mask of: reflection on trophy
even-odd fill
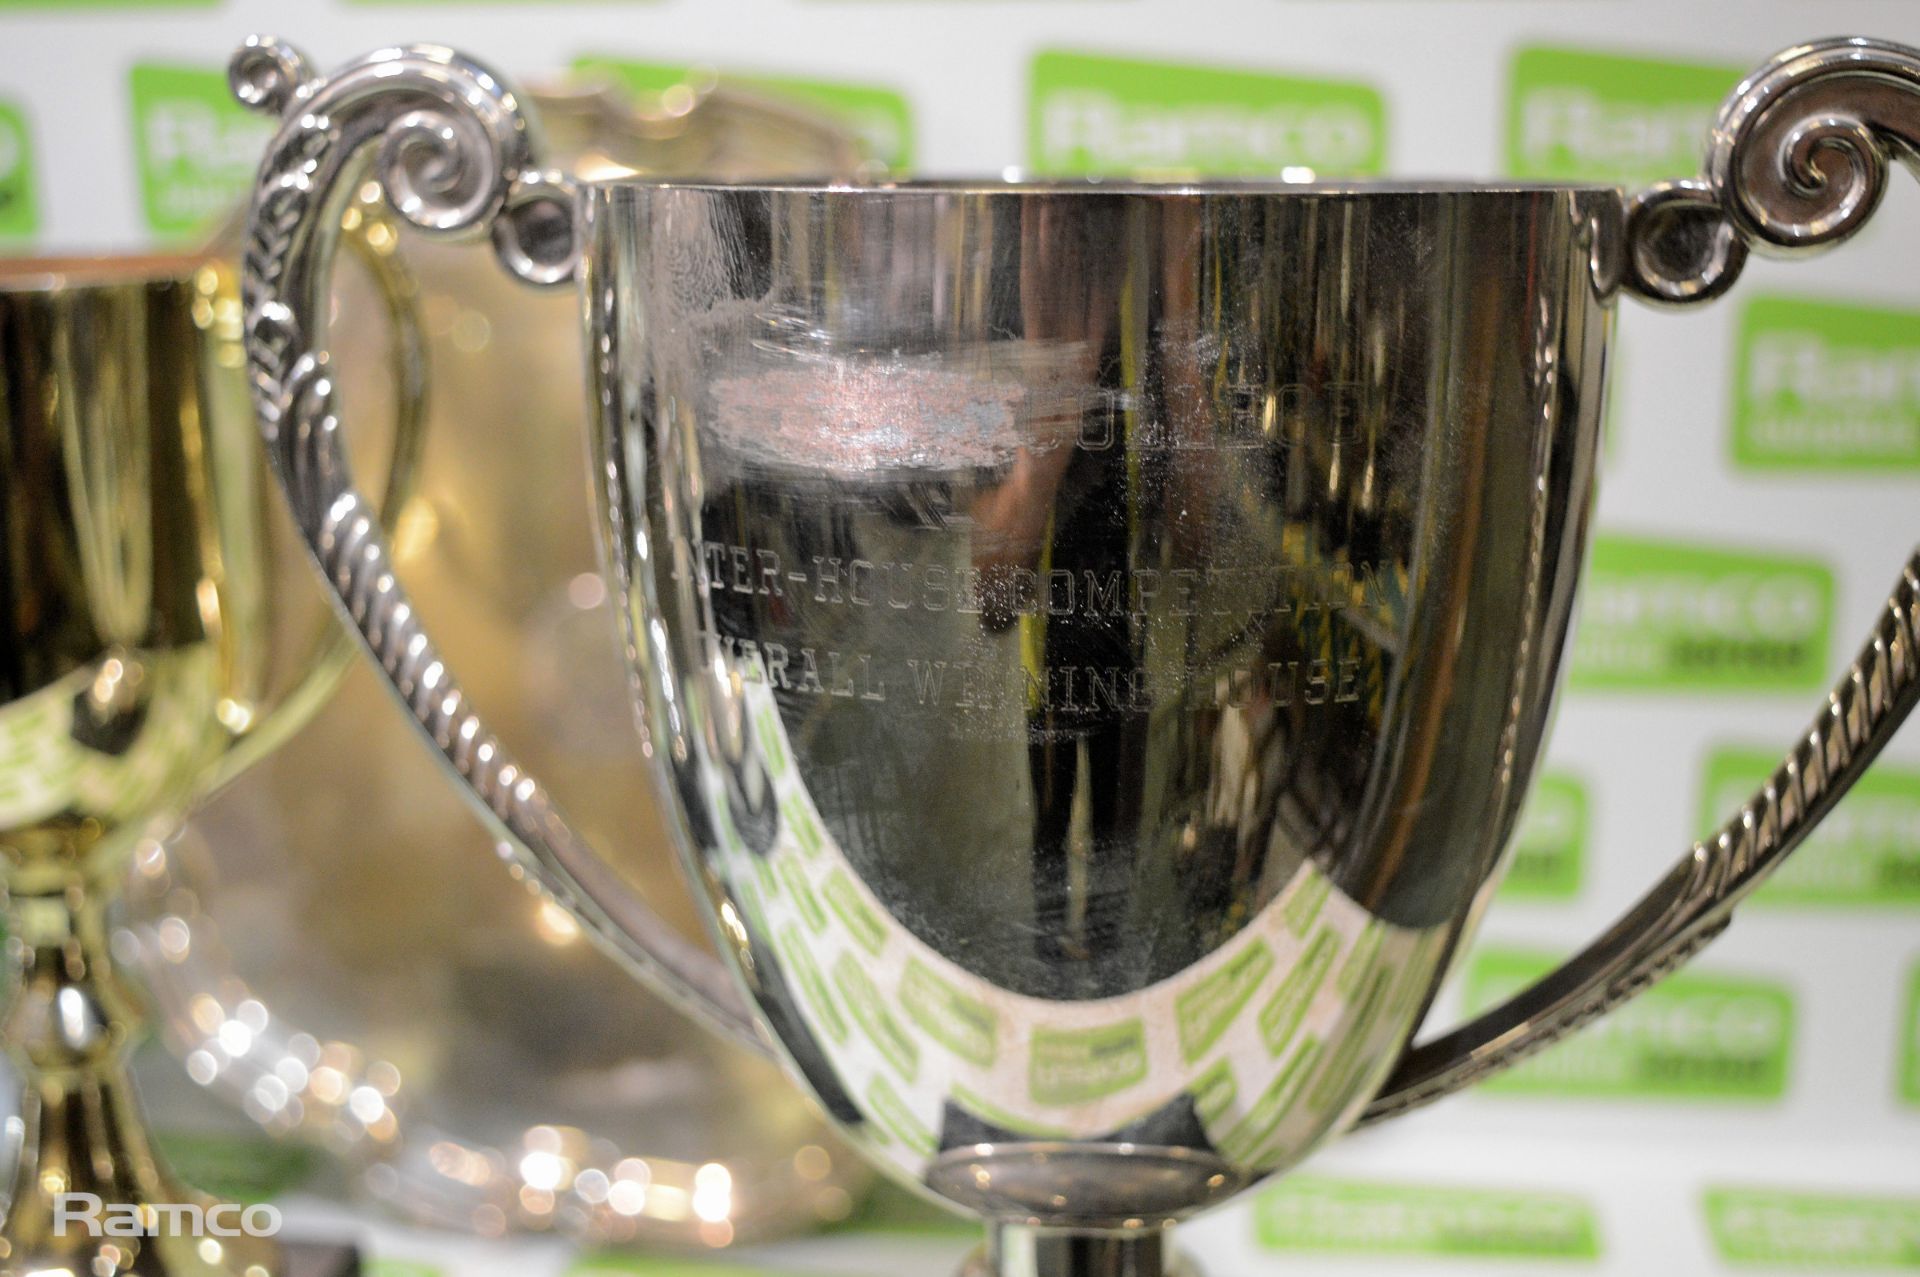
[[[272,537],[243,369],[235,273],[207,258],[154,258],[0,262],[0,490],[4,490],[8,640],[0,721],[0,840],[5,846],[8,952],[18,986],[5,1025],[6,1047],[21,1078],[22,1137],[0,1242],[0,1273],[270,1274],[288,1271],[257,1204],[216,1203],[181,1186],[153,1152],[125,1068],[140,1028],[137,1004],[114,972],[105,915],[131,863],[151,862],[191,801],[266,748],[315,702],[345,655],[321,611],[270,591]],[[243,1009],[216,1030],[236,1052],[260,1025]],[[313,1272],[348,1271],[351,1251],[307,1252]],[[275,635],[326,636],[288,665]],[[205,1235],[153,1224],[184,1207],[197,1211]],[[113,1224],[139,1222],[138,1236]]]
[[[594,1240],[715,1245],[790,1231],[845,1216],[866,1172],[765,1062],[657,1012],[580,933],[570,916],[486,865],[494,842],[418,746],[374,670],[356,667],[312,723],[195,816],[190,831],[134,873],[130,901],[142,962],[165,1036],[191,1075],[272,1131],[304,1138],[344,1157],[358,1185],[410,1217],[481,1231],[558,1228]],[[517,502],[578,503],[588,462],[577,423],[586,409],[571,299],[534,294],[501,273],[484,246],[440,243],[384,215],[377,194],[354,202],[347,220],[385,244],[408,273],[434,379],[422,467],[396,533],[402,562],[467,664],[495,672],[486,690],[519,734],[543,742],[537,760],[591,830],[637,847],[633,887],[677,904],[676,925],[698,935],[701,922],[670,867],[669,843],[647,787],[630,782],[645,763],[632,729],[615,623],[595,567],[589,520],[519,518]],[[536,93],[554,163],[576,175],[854,174],[863,161],[846,130],[780,100],[711,87],[668,107],[589,83]],[[384,331],[368,315],[365,282],[347,279],[337,296],[356,320],[342,344],[343,391],[361,416],[385,411]],[[223,1020],[249,1004],[272,1013],[246,1057],[211,1069]],[[364,1087],[384,1098],[380,1125],[368,1128],[352,1109]],[[321,1083],[284,1097],[274,1080],[290,1067]]]
[[[1872,214],[1892,159],[1911,157],[1920,50],[1855,38],[1790,48],[1742,83],[1720,113],[1705,174],[1634,195],[1587,185],[924,183],[736,186],[554,178],[531,152],[525,106],[494,74],[441,47],[390,49],[323,77],[281,43],[256,37],[233,62],[236,92],[282,120],[256,183],[246,276],[248,356],[265,440],[313,556],[412,715],[545,891],[662,990],[745,1042],[764,1041],[877,1166],[989,1226],[968,1273],[1023,1277],[1146,1277],[1180,1269],[1171,1226],[1304,1159],[1327,1140],[1492,1075],[1636,994],[1698,952],[1864,770],[1920,697],[1920,556],[1907,563],[1861,654],[1769,781],[1717,836],[1692,846],[1621,922],[1551,975],[1465,1025],[1415,1045],[1413,1035],[1494,879],[1543,740],[1582,563],[1610,319],[1621,295],[1684,305],[1730,287],[1750,248],[1793,253],[1845,240]],[[719,968],[633,892],[631,843],[590,844],[479,711],[409,600],[400,564],[344,468],[323,295],[332,233],[323,210],[376,144],[391,205],[423,228],[487,228],[506,268],[533,284],[577,283],[588,368],[597,513],[650,776],[728,965]]]

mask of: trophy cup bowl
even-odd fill
[[[179,1185],[150,1145],[125,1064],[140,1031],[141,1003],[114,971],[106,917],[131,862],[150,860],[191,804],[271,747],[320,700],[351,654],[315,597],[273,591],[274,525],[246,394],[237,272],[206,255],[0,261],[0,500],[5,504],[7,643],[0,711],[0,828],[12,997],[3,1028],[6,1047],[21,1078],[21,1141],[0,1236],[0,1273],[283,1274],[296,1253],[256,1229],[255,1207],[216,1203]],[[303,1272],[330,1273],[352,1260],[350,1248],[310,1247],[298,1252]],[[178,1227],[181,1209],[197,1212],[200,1227]],[[235,1021],[228,1042],[259,1027]]]
[[[1031,1275],[1158,1274],[1176,1267],[1168,1226],[1296,1163],[1326,1140],[1494,1073],[1638,992],[1698,950],[1864,769],[1920,696],[1914,625],[1920,558],[1908,562],[1862,653],[1768,783],[1719,834],[1694,846],[1615,927],[1553,974],[1468,1024],[1415,1046],[1411,1038],[1491,884],[1544,738],[1585,550],[1610,318],[1620,295],[1682,305],[1724,292],[1752,247],[1793,253],[1850,236],[1920,137],[1920,51],[1856,38],[1790,48],[1737,87],[1720,114],[1704,175],[1639,193],[1581,185],[941,183],[740,186],[562,179],[539,170],[524,107],[492,72],[439,47],[389,48],[322,78],[279,42],[256,37],[234,59],[235,92],[283,119],[255,185],[246,319],[257,406],[283,486],[324,575],[413,716],[549,891],[654,982],[741,1037],[758,1031],[859,1148],[901,1180],[986,1221],[991,1235],[969,1272]],[[331,252],[325,210],[372,162],[396,210],[427,228],[487,227],[506,267],[536,285],[577,281],[584,324],[603,567],[619,606],[649,771],[730,968],[719,972],[624,888],[618,848],[590,849],[478,715],[424,630],[338,453],[340,425],[318,296]]]

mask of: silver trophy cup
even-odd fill
[[[1600,940],[1515,1000],[1420,1046],[1409,1042],[1496,873],[1543,742],[1584,554],[1611,312],[1622,294],[1681,304],[1723,292],[1752,248],[1809,250],[1851,235],[1920,140],[1920,51],[1858,39],[1791,48],[1739,86],[1720,115],[1705,175],[1638,194],[1577,185],[689,185],[624,179],[575,185],[539,171],[525,107],[491,72],[443,48],[391,48],[321,78],[277,41],[254,39],[233,63],[238,95],[282,118],[253,195],[246,327],[262,425],[294,511],[330,584],[417,721],[518,848],[532,877],[686,1007],[777,1054],[877,1164],[990,1225],[973,1273],[1147,1277],[1174,1268],[1168,1226],[1292,1165],[1340,1131],[1404,1111],[1505,1067],[1643,989],[1698,950],[1861,773],[1920,695],[1914,624],[1920,557],[1908,563],[1864,650],[1764,788]],[[429,229],[489,228],[503,262],[530,282],[578,284],[594,413],[592,484],[651,773],[731,970],[721,970],[660,923],[631,889],[620,847],[590,851],[467,702],[396,581],[385,539],[345,467],[323,326],[335,212],[370,163],[399,213]]]

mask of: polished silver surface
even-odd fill
[[[586,314],[607,567],[623,608],[644,738],[691,870],[760,1024],[847,1132],[901,1177],[1019,1233],[982,1260],[999,1272],[1144,1273],[1165,1267],[1164,1226],[1290,1164],[1365,1113],[1391,1114],[1505,1066],[1642,988],[1691,954],[1861,771],[1916,699],[1911,566],[1861,659],[1788,764],[1722,838],[1699,847],[1594,949],[1468,1027],[1401,1055],[1493,873],[1541,745],[1581,559],[1611,304],[1622,287],[1669,301],[1713,295],[1773,199],[1743,158],[1789,137],[1908,151],[1899,129],[1830,132],[1834,58],[1872,64],[1847,101],[1907,94],[1908,49],[1839,41],[1786,52],[1729,100],[1708,177],[1635,203],[1595,187],[906,184],[880,187],[585,185],[573,199],[534,172],[517,103],[488,73],[441,49],[391,50],[314,82],[278,46],[259,44],[236,64],[246,91],[285,110],[256,195],[251,324],[260,403],[297,512],[341,597],[423,728],[566,900],[645,963],[651,923],[542,795],[488,735],[426,640],[343,471],[311,291],[325,272],[306,201],[379,136],[388,191],[423,226],[493,225],[503,261],[536,282],[576,275]],[[692,998],[716,989],[691,955],[669,953],[665,971]]]
[[[1180,1217],[1296,1161],[1371,1099],[1433,990],[1459,926],[1496,864],[1545,725],[1589,509],[1609,287],[1594,252],[1620,235],[1621,200],[1613,190],[900,188],[855,191],[617,185],[586,191],[584,259],[609,558],[645,700],[644,729],[673,786],[681,830],[760,1011],[814,1091],[880,1161],[983,1215],[1089,1228]]]

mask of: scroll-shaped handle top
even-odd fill
[[[378,514],[351,477],[325,341],[330,275],[343,204],[357,189],[368,158],[396,213],[425,230],[444,233],[485,226],[507,269],[529,282],[551,286],[572,279],[579,255],[571,186],[536,168],[532,121],[515,93],[492,71],[444,47],[412,46],[380,50],[327,76],[314,76],[301,54],[271,37],[255,36],[233,57],[229,77],[236,98],[281,119],[252,189],[243,265],[243,309],[249,373],[263,437],[296,522],[341,609],[416,722],[467,788],[535,885],[565,906],[663,994],[750,1046],[764,1050],[739,989],[714,957],[675,932],[578,836],[542,787],[488,729],[426,633],[399,580]]]
[[[1737,279],[1749,249],[1782,256],[1816,250],[1842,243],[1866,223],[1884,194],[1893,158],[1913,165],[1920,156],[1920,49],[1863,37],[1827,39],[1784,50],[1737,85],[1719,110],[1702,177],[1659,184],[1635,196],[1629,210],[1625,283],[1643,299],[1683,305],[1723,294]]]

